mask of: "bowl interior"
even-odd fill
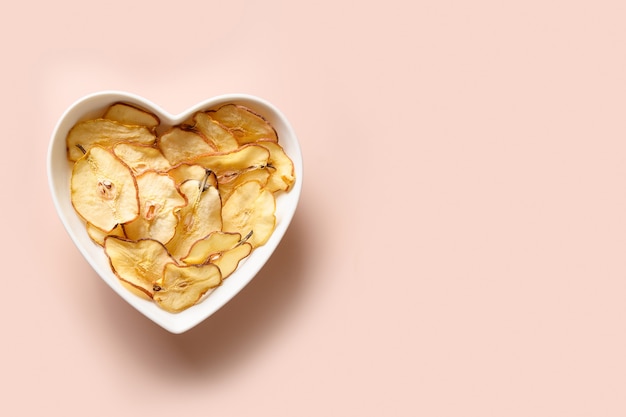
[[[199,103],[179,115],[172,115],[159,106],[139,96],[123,92],[109,91],[92,94],[77,101],[67,109],[58,122],[52,135],[48,152],[48,180],[53,200],[59,216],[71,238],[89,263],[101,278],[121,297],[140,312],[165,329],[173,333],[182,333],[203,321],[225,304],[250,282],[273,253],[286,231],[296,210],[302,186],[302,157],[300,147],[295,134],[287,119],[275,106],[257,97],[243,94],[233,94],[218,96]],[[109,105],[120,101],[136,105],[156,114],[161,120],[160,131],[184,121],[195,112],[212,108],[228,103],[242,104],[256,111],[272,123],[278,134],[279,142],[294,163],[296,181],[290,192],[277,194],[276,203],[276,228],[266,244],[255,249],[249,257],[243,260],[236,271],[200,303],[180,313],[174,314],[166,312],[150,301],[141,299],[124,288],[112,271],[103,249],[89,238],[83,221],[76,213],[71,203],[69,186],[72,166],[66,155],[66,135],[73,125],[80,120],[100,116]]]

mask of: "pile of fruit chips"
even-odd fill
[[[73,207],[85,223],[87,231],[92,240],[103,247],[113,271],[123,285],[135,294],[153,301],[164,310],[175,313],[193,306],[236,270],[240,262],[268,240],[276,226],[276,194],[290,190],[295,182],[293,163],[280,144],[275,130],[267,120],[247,107],[229,103],[214,109],[196,112],[188,121],[159,133],[160,121],[156,115],[127,103],[115,103],[106,109],[101,117],[77,122],[67,135],[67,156],[73,164],[71,180],[71,199]]]

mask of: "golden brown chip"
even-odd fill
[[[148,296],[152,298],[154,283],[162,279],[165,265],[175,262],[168,252],[164,245],[155,240],[149,239],[143,239],[135,241],[110,236],[105,238],[104,244],[105,252],[109,259],[112,268],[117,277],[122,280],[145,293]]]
[[[160,123],[159,118],[154,114],[127,103],[123,103],[119,102],[112,105],[106,110],[103,118],[129,125],[136,125],[145,126],[152,129],[156,128]]]
[[[239,144],[241,145],[254,142],[263,139],[274,141],[279,141],[276,132],[270,123],[261,116],[245,106],[234,104],[226,104],[216,110],[207,112],[209,116],[229,129],[232,134],[236,137]]]
[[[214,255],[218,255],[233,248],[239,244],[242,238],[242,236],[238,233],[225,233],[218,230],[211,233],[206,237],[195,242],[190,249],[189,254],[181,259],[184,263],[189,265],[196,264],[202,264],[211,261]]]
[[[245,182],[253,180],[258,181],[265,188],[270,177],[271,168],[267,167],[265,168],[252,168],[241,171],[224,173],[218,177],[218,187],[222,201],[226,201],[234,189],[239,185]]]
[[[237,268],[240,262],[249,255],[253,249],[251,243],[245,242],[227,251],[221,253],[214,257],[211,263],[217,265],[221,272],[223,280],[232,274]]]
[[[184,182],[188,180],[193,180],[202,181],[207,174],[207,170],[200,165],[189,163],[181,163],[175,166],[174,166],[167,171],[168,175],[173,179],[178,186]]]
[[[178,260],[187,255],[192,245],[197,241],[207,236],[211,233],[222,228],[221,208],[222,208],[219,193],[215,186],[211,185],[206,181],[189,180],[180,185],[179,192],[184,195],[187,201],[186,205],[175,210],[178,221],[174,236],[166,245],[171,254]]]
[[[239,147],[239,143],[233,134],[224,126],[212,118],[205,112],[199,112],[194,115],[194,128],[215,145],[218,152],[229,152],[235,150]]]
[[[174,235],[178,220],[174,210],[185,205],[187,200],[178,192],[173,179],[165,173],[160,173],[153,171],[148,171],[136,177],[140,207],[140,215],[134,220],[125,225],[125,230],[128,238],[135,240],[145,238],[157,240],[165,245]]]
[[[158,305],[165,310],[174,313],[180,312],[196,304],[207,291],[220,285],[222,280],[220,270],[216,265],[209,264],[197,266],[179,266],[171,262],[165,266],[162,278],[154,287],[154,293],[153,298]]]
[[[276,222],[275,211],[276,204],[274,195],[263,187],[258,181],[248,181],[236,187],[228,199],[223,205],[222,212],[223,226],[222,230],[225,232],[236,232],[244,236],[253,233],[247,241],[255,248],[265,244],[274,230]]]
[[[172,166],[182,162],[188,161],[198,155],[215,152],[216,148],[211,144],[200,134],[192,131],[182,129],[178,127],[175,127],[170,130],[159,137],[157,141],[158,147]]]
[[[130,143],[122,142],[117,144],[113,147],[113,151],[116,156],[129,166],[136,176],[148,170],[165,171],[171,168],[171,164],[169,162],[157,148],[153,146]]]
[[[97,146],[92,148],[74,164],[71,179],[71,201],[75,209],[81,217],[94,226],[106,232],[110,231],[118,225],[134,220],[139,215],[139,206],[136,182],[129,167],[122,163],[112,152]]]
[[[104,241],[107,236],[114,236],[124,238],[126,237],[123,225],[119,225],[115,227],[112,231],[105,232],[89,223],[86,223],[87,232],[90,238],[97,244],[101,246],[104,246]]]
[[[270,153],[268,164],[271,174],[266,185],[267,189],[272,192],[281,191],[288,191],[295,182],[294,166],[292,161],[287,155],[281,145],[275,142],[262,140],[257,143],[268,149]]]
[[[253,168],[265,167],[269,161],[270,153],[268,149],[260,145],[252,144],[243,146],[234,151],[225,153],[211,153],[198,156],[192,159],[192,162],[214,172],[218,177],[232,173],[236,173]]]
[[[94,146],[99,146],[105,148],[110,148],[117,143],[124,141],[150,145],[155,143],[156,137],[152,131],[145,126],[131,125],[127,125],[111,120],[101,118],[82,121],[74,125],[70,130],[66,139],[68,158],[72,161],[76,161],[83,156],[84,153]]]

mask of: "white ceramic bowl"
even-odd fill
[[[103,280],[122,298],[144,315],[171,333],[183,333],[206,319],[230,300],[251,281],[273,253],[288,228],[296,209],[302,189],[303,171],[301,150],[296,136],[286,117],[273,105],[257,97],[243,94],[233,94],[214,97],[197,104],[181,114],[172,115],[159,106],[137,95],[116,91],[106,91],[92,94],[79,99],[67,109],[58,122],[51,137],[48,153],[48,173],[50,190],[58,214],[68,233],[85,258]],[[150,301],[141,299],[124,288],[112,271],[103,249],[92,241],[87,234],[84,223],[73,209],[70,198],[70,180],[72,163],[68,161],[66,153],[66,136],[69,130],[77,121],[101,115],[104,109],[114,103],[119,101],[135,104],[156,114],[160,118],[162,126],[171,126],[181,123],[196,111],[212,108],[227,103],[235,103],[244,105],[256,111],[270,121],[278,133],[280,143],[294,163],[296,180],[294,187],[288,192],[277,196],[276,215],[277,219],[276,228],[266,244],[254,250],[252,254],[242,262],[236,271],[200,303],[180,313],[174,314],[166,312]]]

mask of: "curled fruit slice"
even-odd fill
[[[124,141],[150,145],[156,142],[156,137],[151,130],[144,126],[132,125],[127,125],[110,120],[101,118],[82,121],[73,126],[69,132],[66,140],[68,156],[71,161],[76,161],[88,150],[94,146],[100,146],[106,148],[110,148],[117,143]]]
[[[250,144],[241,147],[234,151],[225,153],[212,153],[201,155],[193,159],[192,162],[212,171],[219,177],[226,174],[235,173],[252,168],[266,166],[270,157],[270,153],[268,149],[262,146],[254,144]]]
[[[160,150],[152,146],[122,142],[114,146],[113,151],[116,156],[129,166],[135,175],[138,175],[148,170],[164,171],[171,168],[169,161],[164,157]]]
[[[184,206],[186,202],[183,196],[179,194],[173,179],[165,173],[161,174],[154,171],[148,171],[136,177],[137,183],[140,208],[140,215],[134,220],[125,225],[126,234],[131,239],[151,238],[166,244],[173,237],[178,220],[174,212],[175,208]]]
[[[107,236],[114,236],[124,238],[126,237],[123,225],[119,225],[109,232],[105,232],[92,225],[91,223],[86,223],[87,232],[90,238],[96,243],[101,246],[104,246],[104,241]]]
[[[103,118],[120,122],[124,124],[145,126],[152,129],[156,128],[159,125],[160,121],[158,117],[152,113],[143,110],[135,106],[125,103],[115,103],[108,108],[104,114]]]
[[[294,169],[293,163],[284,150],[278,143],[264,140],[257,143],[268,149],[270,153],[268,165],[271,171],[271,175],[267,183],[266,187],[270,192],[283,191],[288,191],[295,182]]]
[[[193,119],[194,123],[193,127],[202,134],[210,141],[214,144],[219,152],[229,152],[237,149],[239,145],[235,137],[227,128],[211,118],[206,112],[197,112]]]
[[[135,219],[139,213],[139,207],[136,181],[130,169],[109,151],[99,147],[93,147],[81,158],[74,165],[71,178],[71,201],[76,211],[88,222],[94,226],[106,232],[110,231],[118,225]]]
[[[153,293],[154,282],[162,279],[165,265],[176,261],[169,254],[166,248],[160,242],[150,239],[143,239],[135,241],[120,238],[112,236],[107,236],[104,241],[105,252],[109,259],[112,269],[118,278],[127,284],[137,289],[152,299]]]
[[[208,114],[211,118],[226,126],[235,137],[240,145],[248,143],[254,142],[260,139],[265,139],[275,141],[279,141],[276,132],[270,123],[261,116],[245,106],[234,104],[227,104],[214,111],[209,111]]]
[[[253,233],[247,241],[255,248],[265,244],[274,230],[276,221],[275,212],[276,204],[274,194],[263,188],[262,184],[257,181],[248,181],[236,187],[230,196],[225,202],[222,209],[223,229],[224,232],[237,232],[243,236]]]
[[[195,132],[176,127],[162,135],[158,140],[157,145],[167,160],[173,165],[189,160],[197,155],[206,153],[215,152],[216,148],[211,144],[201,135]]]
[[[165,310],[173,313],[177,313],[186,309],[194,305],[207,291],[220,285],[222,278],[219,268],[215,265],[209,264],[197,266],[179,266],[173,263],[170,263],[165,266],[162,278],[153,285],[153,299],[159,306]]]
[[[211,233],[206,237],[194,243],[190,250],[188,255],[181,260],[187,265],[196,264],[201,264],[209,262],[214,259],[212,258],[215,256],[233,248],[239,244],[241,240],[241,235],[238,233],[225,233],[220,231],[216,231]]]
[[[187,200],[187,204],[175,211],[178,220],[174,236],[165,246],[176,259],[179,259],[187,254],[193,243],[207,236],[211,233],[222,228],[221,207],[221,201],[219,193],[215,187],[206,181],[189,180],[180,185],[180,191]],[[213,177],[209,172],[207,178]]]

